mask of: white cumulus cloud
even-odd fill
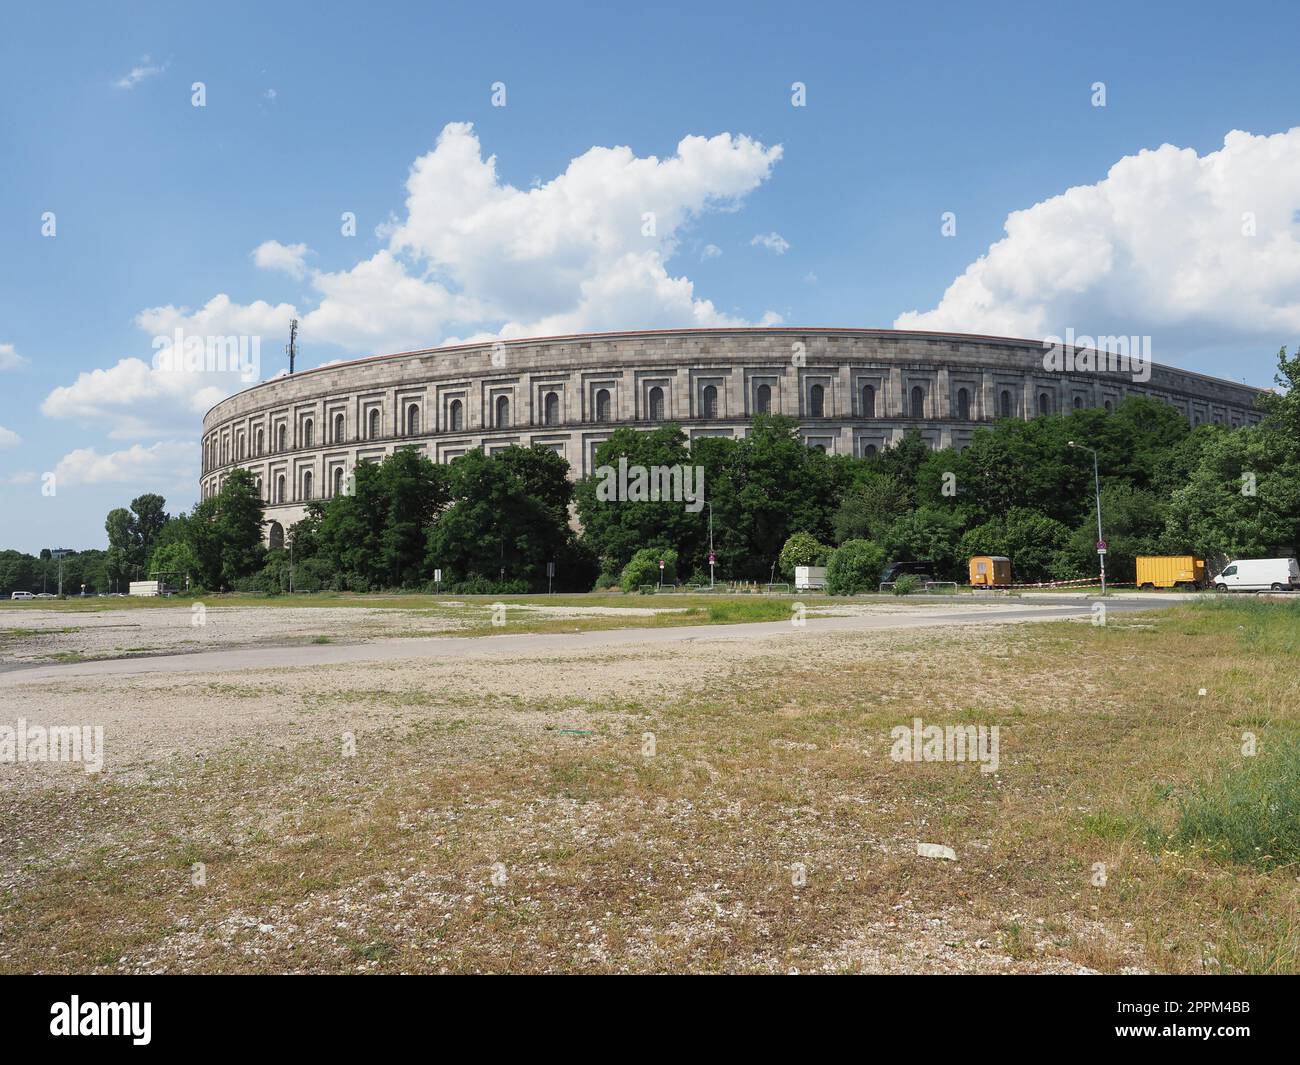
[[[299,279],[306,275],[305,259],[310,250],[304,242],[286,245],[274,240],[267,240],[254,249],[252,256],[254,262],[259,268],[280,271]]]
[[[234,303],[222,293],[197,310],[169,305],[146,309],[136,316],[136,325],[152,338],[150,359],[125,357],[111,367],[81,373],[72,384],[55,388],[42,403],[42,412],[49,417],[105,423],[110,439],[192,435],[197,418],[220,399],[266,376],[265,358],[278,358],[295,308],[287,304],[273,305],[260,301],[245,305]],[[199,362],[170,357],[178,329],[183,338],[196,338],[203,347],[203,358]],[[247,354],[244,362],[229,357],[237,349]]]
[[[0,426],[0,448],[11,447],[16,446],[21,443],[21,437],[15,432],[3,426]]]
[[[318,299],[301,313],[304,342],[333,345],[353,354],[426,347],[466,338],[511,337],[615,329],[748,324],[696,294],[693,282],[667,268],[686,230],[707,212],[735,210],[771,173],[783,152],[742,135],[686,136],[669,157],[638,156],[628,147],[594,147],[574,158],[559,175],[523,190],[500,180],[494,156],[485,157],[471,124],[445,125],[433,148],[413,162],[406,184],[405,217],[395,218],[378,231],[386,246],[349,267],[331,272],[311,268],[307,244],[266,240],[250,253],[255,265],[307,280]],[[236,373],[160,368],[154,356],[123,358],[110,368],[91,371],[50,393],[41,408],[48,416],[103,421],[114,440],[186,435],[210,405],[249,383]],[[259,380],[278,369],[289,321],[300,314],[291,304],[237,303],[219,293],[198,311],[166,304],[141,311],[135,321],[156,347],[180,329],[189,337],[259,337],[263,359]],[[781,320],[770,310],[759,321]]]
[[[690,278],[671,275],[667,266],[686,227],[708,211],[736,209],[747,194],[768,178],[782,151],[741,135],[687,136],[669,158],[639,157],[628,147],[594,147],[572,160],[560,175],[522,190],[500,180],[494,156],[485,157],[471,124],[454,122],[445,126],[434,148],[414,162],[407,180],[406,216],[383,228],[389,247],[348,271],[312,275],[322,301],[303,319],[304,333],[343,346],[366,345],[375,350],[425,346],[466,335],[511,337],[614,328],[731,324],[739,322],[696,295]]]
[[[28,364],[29,360],[25,357],[18,354],[13,344],[5,343],[0,345],[0,371],[12,370]]]
[[[194,480],[199,458],[199,445],[192,441],[162,441],[147,447],[137,444],[127,449],[100,454],[94,447],[73,450],[60,459],[54,471],[58,485],[114,483],[188,485]]]
[[[778,255],[782,255],[789,249],[790,245],[780,234],[773,231],[768,233],[755,235],[750,242],[751,246],[761,246]]]
[[[1068,328],[1087,335],[1152,335],[1157,359],[1168,362],[1175,353],[1296,334],[1300,329],[1300,227],[1295,218],[1300,160],[1300,128],[1269,136],[1232,131],[1220,149],[1204,155],[1168,144],[1120,159],[1098,183],[1074,188],[1007,217],[1004,236],[950,285],[935,308],[898,315],[897,328],[983,333],[1034,338],[1064,334]]]

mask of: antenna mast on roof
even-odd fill
[[[290,327],[290,336],[289,343],[286,347],[289,361],[289,372],[291,375],[294,371],[296,352],[296,340],[299,321],[296,318],[291,320]]]

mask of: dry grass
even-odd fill
[[[363,686],[317,670],[299,715],[318,714],[323,726],[167,755],[97,779],[71,769],[0,790],[0,971],[34,971],[931,971],[1297,971],[1297,868],[1259,868],[1165,842],[1186,796],[1239,765],[1243,731],[1257,734],[1261,753],[1300,727],[1300,658],[1295,611],[1282,607],[1184,608],[1096,628],[1075,623],[851,635],[794,634],[740,649],[696,644],[619,656],[575,655],[568,685],[527,686],[528,662],[503,663],[498,684],[471,670],[421,669]],[[1001,770],[985,775],[971,764],[892,762],[889,729],[912,720],[1001,726]],[[268,685],[293,690],[295,670],[210,682],[202,695],[233,707],[259,703]],[[956,863],[916,857],[918,841],[953,846]],[[355,721],[356,756],[342,757],[339,722]],[[194,863],[203,863],[206,883],[192,884]]]

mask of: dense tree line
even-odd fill
[[[1005,419],[976,431],[967,449],[932,451],[916,433],[868,459],[829,455],[803,445],[793,419],[758,415],[744,439],[705,437],[691,443],[678,425],[665,424],[648,433],[621,428],[595,450],[597,467],[701,469],[704,480],[697,501],[611,499],[603,471],[572,484],[565,461],[549,449],[510,447],[489,456],[478,450],[440,467],[410,449],[356,468],[345,494],[312,503],[281,549],[264,548],[264,506],[251,473],[234,470],[218,494],[181,515],[167,516],[163,497],[147,493],[107,515],[108,550],[79,552],[64,559],[64,592],[121,590],[131,578],[163,576],[181,589],[242,590],[424,588],[440,570],[445,591],[500,592],[544,589],[553,563],[557,590],[707,581],[710,543],[719,579],[789,578],[795,565],[834,563],[836,578],[846,590],[870,585],[870,573],[887,559],[931,561],[938,577],[963,580],[971,554],[1006,554],[1019,581],[1092,577],[1097,571],[1092,449],[1097,453],[1109,572],[1115,581],[1133,580],[1135,555],[1195,553],[1215,563],[1234,557],[1294,555],[1300,534],[1300,356],[1278,357],[1279,392],[1264,397],[1264,421],[1250,427],[1190,426],[1178,412],[1160,401],[1134,396],[1110,413],[1096,408],[1029,420]],[[7,550],[0,553],[0,591],[55,589],[57,562]]]
[[[1265,417],[1259,425],[1233,429],[1210,424],[1192,428],[1178,411],[1158,400],[1133,396],[1112,412],[1094,408],[1028,420],[1004,419],[976,431],[969,448],[932,451],[917,433],[869,458],[829,457],[799,444],[792,419],[759,416],[746,439],[703,438],[690,447],[679,427],[667,425],[649,434],[620,429],[596,451],[597,464],[696,465],[703,467],[719,577],[762,580],[774,571],[789,579],[795,565],[827,563],[833,548],[852,542],[855,573],[878,553],[885,559],[931,561],[937,577],[965,580],[967,559],[978,553],[1010,556],[1017,581],[1063,580],[1095,576],[1098,569],[1092,450],[1096,450],[1109,572],[1114,581],[1132,581],[1137,554],[1196,554],[1216,564],[1231,558],[1295,554],[1300,534],[1300,357],[1279,352],[1277,381],[1284,391],[1264,396]],[[678,573],[693,582],[707,581],[708,510],[693,515],[678,502],[626,503],[599,499],[599,477],[581,481],[575,490],[586,543],[600,562],[603,583],[615,583],[642,548],[676,552]]]

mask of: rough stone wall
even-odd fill
[[[447,462],[473,448],[541,444],[562,453],[578,478],[592,472],[594,448],[619,426],[650,428],[660,394],[664,420],[679,421],[692,439],[704,435],[744,436],[766,385],[772,412],[796,417],[808,446],[860,456],[888,446],[916,427],[932,447],[965,446],[976,428],[1009,411],[1016,417],[1117,404],[1127,396],[1143,393],[1170,403],[1191,421],[1239,425],[1259,421],[1255,388],[1157,364],[1144,382],[1127,373],[1054,372],[1044,368],[1044,347],[1038,342],[986,337],[873,330],[768,329],[666,330],[467,345],[369,358],[297,373],[254,386],[217,404],[204,418],[202,494],[213,495],[231,468],[245,466],[261,479],[269,517],[287,528],[303,516],[307,498],[329,497],[351,466],[404,446],[418,448],[435,462]],[[598,420],[598,395],[609,392],[609,421]],[[506,424],[497,426],[498,403],[505,398]],[[864,409],[870,387],[874,411]],[[815,414],[819,388],[823,413]]]

